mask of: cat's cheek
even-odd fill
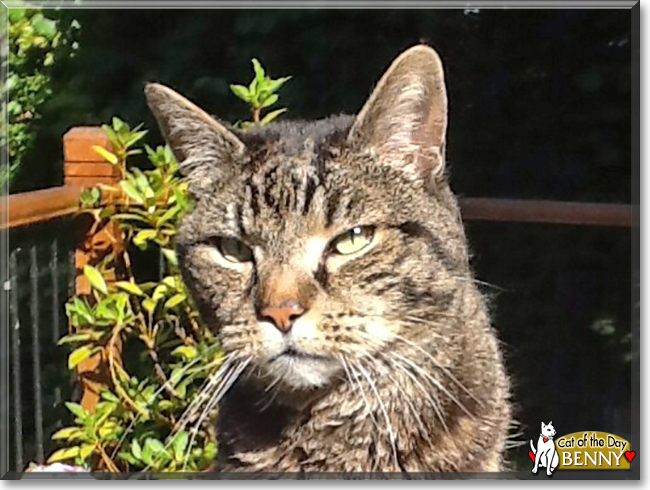
[[[381,319],[373,319],[365,324],[365,332],[370,344],[379,347],[388,344],[394,340],[398,334],[399,330],[399,327],[397,323],[388,321]]]

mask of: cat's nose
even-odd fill
[[[288,300],[277,306],[270,306],[263,308],[260,312],[262,317],[271,320],[275,327],[283,333],[288,333],[291,329],[295,320],[301,316],[306,311],[297,300]]]

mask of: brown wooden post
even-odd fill
[[[120,169],[105,160],[92,147],[99,146],[112,152],[111,142],[100,127],[76,127],[69,130],[63,137],[65,186],[92,188],[99,184],[116,185],[120,179]],[[111,223],[99,229],[91,226],[83,241],[78,245],[74,253],[76,275],[75,280],[75,294],[88,294],[92,291],[90,285],[83,273],[84,265],[93,264],[102,256],[109,252],[115,247],[121,247],[121,235],[115,224]],[[78,373],[83,392],[81,404],[86,411],[92,411],[99,399],[99,387],[107,383],[110,379],[106,357],[106,352],[101,352],[78,364]],[[108,282],[115,279],[108,277]]]

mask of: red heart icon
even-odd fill
[[[543,438],[544,443],[545,443],[549,440],[547,438]]]
[[[530,450],[528,454],[529,456],[534,463],[535,460],[535,456],[533,452],[531,451]]]
[[[626,451],[625,454],[625,456],[630,463],[632,462],[636,455],[636,452],[634,451]]]

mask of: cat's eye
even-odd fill
[[[375,230],[374,227],[368,226],[361,227],[355,227],[340,235],[333,240],[331,244],[331,252],[340,255],[350,255],[361,251],[367,247],[372,242]]]
[[[216,246],[223,257],[229,262],[238,263],[250,262],[253,258],[253,253],[251,249],[239,240],[229,237],[218,237],[215,241]]]

